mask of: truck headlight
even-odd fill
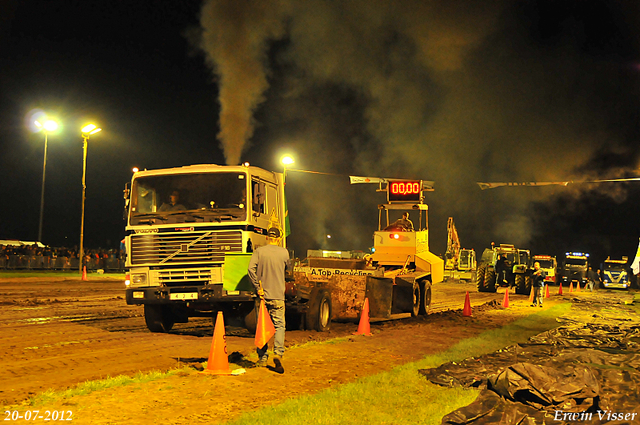
[[[134,285],[142,285],[146,283],[147,281],[147,277],[146,273],[136,273],[131,275],[131,283]]]

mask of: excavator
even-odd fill
[[[448,239],[447,250],[445,254],[445,278],[457,279],[461,281],[473,281],[475,277],[477,265],[475,251],[472,249],[467,249],[461,248],[461,245],[457,230],[454,223],[453,217],[449,217],[447,226],[448,232]]]

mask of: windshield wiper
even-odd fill
[[[159,215],[146,215],[145,213],[144,217],[136,217],[134,218],[138,218],[138,224],[153,224],[155,219],[159,219],[163,221],[167,221],[168,219],[167,217]]]
[[[202,219],[206,218],[202,216],[194,214],[194,211],[186,210],[184,211],[179,211],[167,212],[167,216],[183,215],[187,215],[192,218]]]

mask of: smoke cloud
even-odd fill
[[[219,84],[220,118],[220,132],[218,136],[223,148],[227,164],[236,165],[240,163],[241,155],[247,143],[254,133],[255,125],[253,114],[256,108],[264,99],[264,93],[268,86],[267,57],[268,42],[283,36],[283,22],[279,8],[273,6],[268,2],[209,0],[204,3],[201,14],[201,31],[200,46],[204,52],[207,62],[212,68]]]
[[[583,176],[603,176],[612,166],[628,171],[637,165],[637,130],[620,117],[637,119],[638,99],[628,93],[639,90],[636,72],[624,62],[638,46],[621,28],[636,24],[638,13],[626,14],[621,4],[608,2],[575,3],[548,11],[546,2],[383,0],[333,2],[283,0],[270,2],[208,1],[202,9],[203,47],[218,76],[222,109],[220,135],[229,163],[236,163],[254,131],[254,116],[263,124],[253,143],[275,150],[285,146],[298,153],[298,167],[336,173],[435,180],[436,192],[428,193],[432,250],[442,253],[445,249],[447,216],[454,216],[463,246],[479,249],[491,243],[544,244],[536,239],[543,222],[537,216],[557,199],[581,199],[586,192],[562,187],[478,189],[476,181],[551,181],[578,180]],[[365,249],[377,224],[376,204],[385,201],[374,191],[322,179],[301,186],[291,177],[287,186],[292,225],[298,216],[306,219],[292,239],[297,245],[309,248],[327,246],[328,223],[339,223],[330,243]],[[625,152],[629,160],[594,161],[608,151]],[[624,188],[609,193],[616,202],[624,199]],[[275,39],[280,43],[267,54],[267,50]]]

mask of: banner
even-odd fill
[[[619,182],[640,181],[640,178],[622,178],[618,179],[605,179],[585,181],[574,181],[552,182],[477,182],[481,190],[491,189],[493,188],[507,186],[538,186],[559,185],[566,186],[570,184],[589,183]]]
[[[350,180],[350,184],[367,183],[386,183],[387,179],[375,177],[369,177],[353,176],[349,176]]]
[[[493,188],[507,186],[538,186],[559,185],[566,186],[571,183],[574,183],[569,181],[563,182],[477,182],[481,190],[491,189]]]

